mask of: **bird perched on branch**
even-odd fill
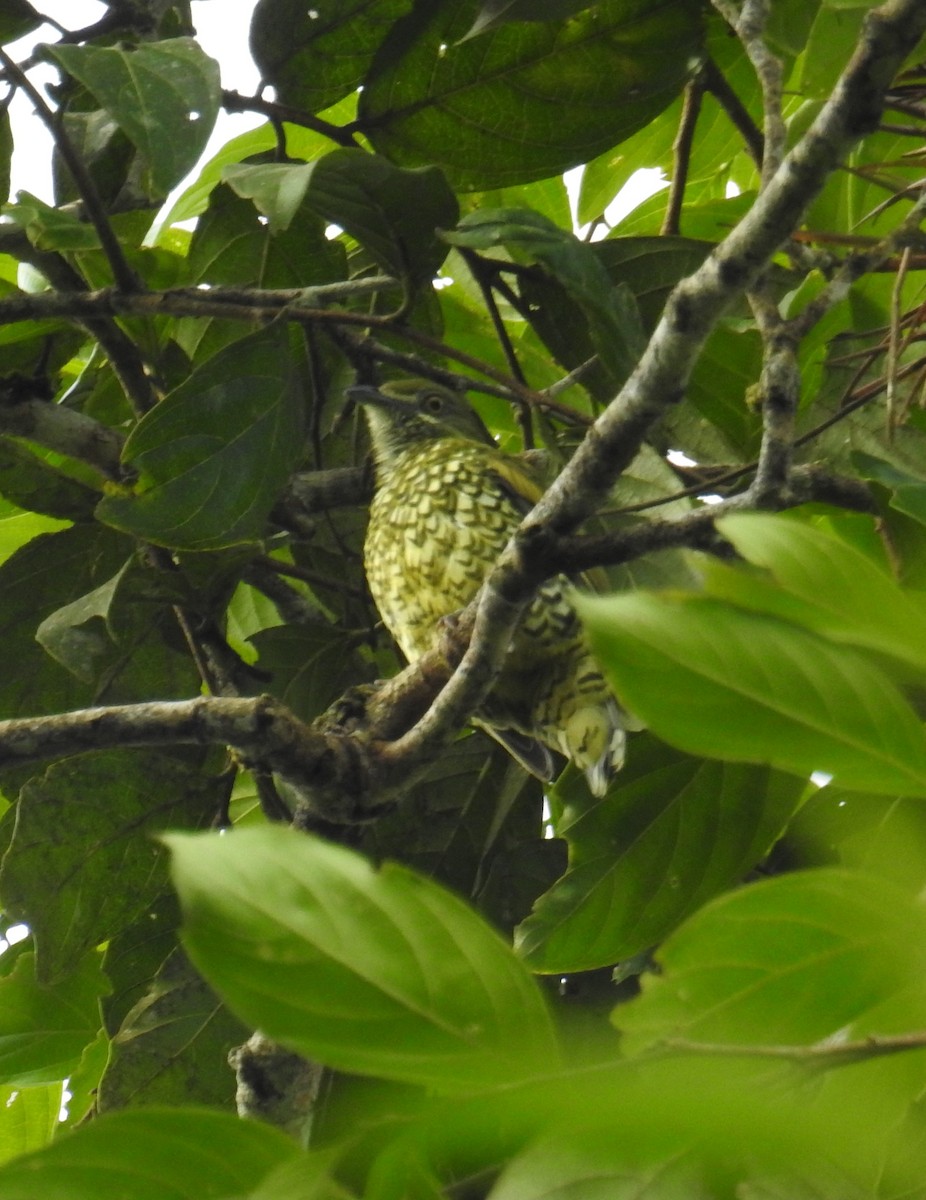
[[[365,408],[376,460],[377,484],[365,545],[365,568],[370,589],[383,621],[410,662],[432,648],[438,621],[468,605],[526,514],[543,492],[522,461],[499,451],[474,413],[460,396],[428,381],[411,379],[349,389],[348,395]],[[521,620],[499,677],[474,718],[527,769],[544,780],[554,776],[553,749],[585,771],[592,793],[600,797],[623,760],[625,739],[622,714],[590,652],[569,596],[570,581],[560,575],[543,584]]]

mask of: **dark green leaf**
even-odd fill
[[[70,521],[90,521],[99,495],[97,491],[63,473],[18,443],[8,438],[0,438],[0,493],[21,508]]]
[[[634,132],[667,106],[685,83],[690,59],[700,48],[700,25],[695,7],[684,0],[608,0],[568,21],[550,24],[507,25],[481,38],[462,41],[477,12],[471,0],[453,3],[421,6],[397,24],[375,58],[360,99],[359,121],[376,150],[404,166],[439,163],[453,184],[467,191],[506,186],[552,175],[593,158]]]
[[[227,168],[223,178],[240,196],[253,199],[274,230],[286,230],[303,201],[325,220],[336,223],[360,242],[390,271],[424,281],[431,279],[446,255],[446,248],[436,235],[436,230],[452,227],[458,216],[458,204],[440,171],[432,166],[410,171],[397,168],[383,158],[358,150],[336,150],[309,164],[238,165]]]
[[[302,451],[303,407],[285,327],[273,326],[238,341],[216,354],[139,422],[126,444],[124,457],[142,473],[135,497],[104,497],[97,509],[99,517],[112,525],[162,545],[191,550],[215,550],[260,538],[267,516]]]
[[[411,0],[317,0],[309,7],[300,0],[259,0],[253,12],[250,36],[251,51],[264,79],[273,86],[281,102],[316,113],[327,108],[358,88],[363,82],[373,56],[392,25],[412,8]]]
[[[287,1136],[258,1122],[243,1122],[234,1116],[195,1108],[174,1108],[108,1114],[63,1137],[45,1149],[0,1168],[0,1192],[6,1200],[101,1200],[105,1197],[130,1197],[134,1200],[223,1200],[245,1196],[259,1187],[266,1176],[302,1153]]]
[[[15,833],[0,870],[0,894],[5,911],[28,923],[35,937],[38,976],[45,982],[68,974],[89,949],[105,941],[140,918],[166,886],[165,853],[150,836],[166,828],[197,828],[211,821],[225,796],[223,783],[195,770],[195,764],[152,751],[98,751],[56,763],[42,776],[30,780],[22,790]]]
[[[92,699],[94,691],[50,658],[35,639],[36,627],[46,616],[104,583],[122,566],[131,547],[125,538],[100,526],[78,526],[33,539],[0,566],[0,588],[4,597],[0,628],[6,668],[0,680],[0,712],[5,717],[42,714],[86,706]]]
[[[27,0],[4,0],[3,10],[0,14],[0,42],[5,43],[12,41],[24,36],[41,25],[43,18]]]
[[[356,651],[352,638],[346,638],[337,628],[319,623],[317,627],[286,625],[260,631],[249,639],[259,652],[257,669],[270,673],[271,678],[264,687],[304,719],[309,720],[318,716],[350,685],[369,677],[369,673]]]
[[[836,645],[782,621],[748,613],[706,597],[639,594],[601,598],[583,596],[577,600],[598,658],[623,701],[657,735],[687,751],[735,761],[766,762],[806,777],[816,770],[828,772],[847,789],[926,796],[926,739],[921,722],[882,669],[851,648]]]
[[[575,15],[590,7],[589,0],[483,0],[480,10],[465,38],[470,38],[507,23],[515,21],[547,21],[558,20]]]
[[[741,880],[769,851],[799,805],[806,788],[802,781],[761,767],[744,767],[692,759],[670,753],[649,738],[633,738],[628,764],[604,799],[591,804],[575,772],[559,783],[554,794],[555,831],[570,844],[569,871],[536,904],[534,913],[518,929],[516,946],[533,970],[562,973],[604,966],[635,955],[662,941],[683,919],[715,895]]]
[[[194,167],[210,136],[219,109],[220,85],[218,66],[191,38],[177,38],[165,41],[144,43],[134,48],[61,45],[50,46],[47,51],[97,98],[147,160],[151,189],[156,196],[164,196]]]
[[[98,955],[90,954],[83,959],[72,974],[54,986],[38,983],[35,978],[33,954],[24,952],[18,959],[12,971],[0,980],[0,1082],[22,1086],[30,1086],[64,1079],[78,1064],[82,1051],[96,1036],[99,1025],[99,1002],[107,987]]]
[[[131,1009],[113,1039],[111,1055],[99,1086],[98,1101],[100,1111],[150,1105],[204,1104],[234,1110],[235,1078],[228,1064],[229,1051],[249,1038],[251,1030],[232,1017],[178,949],[162,966],[146,995]]]
[[[645,341],[635,298],[625,283],[613,285],[593,249],[540,214],[525,210],[489,210],[477,211],[463,218],[455,231],[445,235],[452,244],[482,249],[502,245],[518,263],[541,263],[586,317],[591,344],[610,373],[615,386],[626,379],[641,354]]]
[[[533,981],[502,940],[456,897],[400,866],[389,864],[376,871],[359,855],[281,827],[243,828],[231,838],[172,834],[166,839],[174,854],[174,879],[184,911],[184,943],[195,964],[237,1014],[294,1051],[349,1071],[426,1084],[445,1092],[531,1074],[557,1060],[557,1050],[545,1004]]]

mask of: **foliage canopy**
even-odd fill
[[[0,1197],[296,1198],[595,1195],[926,1197],[923,1061],[926,1048],[926,740],[922,718],[926,655],[926,360],[922,355],[923,0],[657,0],[257,0],[250,49],[275,99],[225,91],[182,0],[136,0],[29,53],[0,52],[5,88],[25,91],[54,135],[55,203],[7,190],[14,137],[0,111],[0,621],[5,670],[0,678],[0,908],[30,933],[0,956]],[[408,371],[465,390],[503,450],[531,453],[552,484],[472,605],[420,669],[404,669],[365,592],[361,550],[372,481],[365,433],[344,388]],[[625,769],[600,801],[568,770],[547,794],[498,748],[467,726],[533,587],[556,572],[594,573],[597,593],[576,600],[608,679],[640,723]],[[618,218],[614,198],[639,167],[662,168],[669,185]],[[221,109],[260,112],[265,123],[201,159]],[[14,0],[0,14],[4,46],[40,28],[41,7]],[[30,81],[39,60],[58,70],[47,96]],[[583,165],[572,197],[562,174]]]

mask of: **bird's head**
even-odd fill
[[[460,395],[442,386],[423,379],[392,380],[379,387],[359,385],[347,389],[347,396],[364,407],[378,463],[388,463],[406,450],[422,442],[447,438],[464,438],[490,445],[494,443],[479,418]]]

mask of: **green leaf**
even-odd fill
[[[918,669],[926,669],[926,613],[870,557],[844,541],[804,522],[756,513],[732,515],[717,521],[717,527],[746,560],[769,570],[786,595],[762,586],[744,592],[745,604],[755,603],[761,610],[795,620],[830,639],[885,653]],[[735,577],[726,573],[717,576],[718,585],[730,584],[730,591],[715,591],[708,574],[709,590],[737,602]],[[750,576],[743,576],[748,589]],[[789,603],[794,596],[801,604]]]
[[[260,631],[248,639],[259,652],[257,666],[260,671],[270,673],[271,678],[266,688],[306,721],[317,717],[350,686],[371,675],[358,654],[354,638],[347,636],[336,627],[320,623],[316,626],[283,625]]]
[[[557,1050],[546,1008],[535,983],[499,937],[456,897],[399,865],[387,864],[378,871],[357,854],[283,827],[239,829],[232,837],[169,835],[174,877],[184,912],[184,943],[194,963],[240,1017],[292,1050],[343,1070],[420,1083],[448,1092],[531,1074],[557,1060]]]
[[[177,948],[159,970],[145,996],[130,1010],[112,1041],[111,1052],[96,1095],[100,1112],[142,1105],[178,1105],[196,1103],[234,1110],[236,1080],[227,1060],[232,1048],[246,1041],[252,1031],[234,1018]]]
[[[224,179],[240,196],[252,199],[268,220],[272,230],[285,230],[303,201],[325,220],[336,223],[370,251],[383,266],[397,275],[429,281],[446,256],[446,248],[436,235],[437,230],[454,226],[460,208],[439,169],[431,166],[409,171],[394,166],[384,158],[359,150],[337,149],[310,164],[237,165],[225,169]]]
[[[604,799],[591,804],[576,772],[560,781],[553,793],[554,829],[569,845],[569,870],[535,905],[534,913],[518,928],[515,947],[533,970],[558,973],[598,968],[631,957],[664,940],[680,922],[714,896],[738,882],[770,851],[799,805],[807,786],[801,780],[759,767],[732,765],[686,758],[643,736],[632,739],[628,763]]]
[[[5,670],[0,677],[0,712],[5,718],[64,711],[89,705],[94,691],[48,656],[35,639],[36,626],[48,615],[100,585],[122,566],[131,548],[126,539],[103,527],[86,525],[34,537],[0,566],[0,586],[4,599],[0,620],[0,638],[4,647]]]
[[[269,511],[302,452],[303,408],[286,329],[275,325],[233,343],[206,362],[138,423],[127,441],[123,457],[142,473],[135,497],[105,496],[96,512],[104,522],[165,546],[190,550],[215,550],[261,538]]]
[[[68,521],[86,521],[91,519],[94,506],[99,497],[98,492],[59,470],[20,444],[3,436],[0,440],[0,494],[23,509]]]
[[[360,98],[359,122],[376,151],[408,167],[439,161],[452,184],[466,191],[506,186],[553,175],[593,158],[643,126],[670,103],[686,82],[689,59],[700,49],[700,24],[696,7],[685,0],[606,0],[567,22],[507,25],[483,37],[462,41],[476,14],[473,2],[418,6],[410,16],[398,22],[375,57]]]
[[[227,789],[221,781],[197,771],[195,763],[160,753],[137,750],[96,751],[57,763],[23,786],[14,836],[0,868],[0,895],[5,912],[29,924],[36,942],[37,976],[43,981],[53,981],[68,974],[91,948],[107,940],[142,916],[168,884],[164,850],[149,836],[166,828],[198,828],[208,823],[218,811]],[[118,874],[120,886],[109,886]]]
[[[100,245],[98,234],[94,227],[71,213],[60,211],[23,191],[18,193],[17,203],[4,206],[4,214],[23,228],[32,244],[39,250],[78,251],[99,249]]]
[[[0,43],[6,43],[24,36],[41,25],[43,18],[27,0],[4,0],[3,10],[0,14]]]
[[[246,1196],[276,1169],[303,1154],[290,1138],[266,1125],[241,1120],[234,1116],[196,1108],[154,1109],[105,1115],[58,1139],[51,1146],[0,1168],[0,1192],[6,1200],[101,1200],[105,1197],[130,1197],[134,1200],[224,1200]]]
[[[645,341],[635,298],[625,283],[613,285],[592,247],[578,240],[571,232],[560,229],[543,215],[526,210],[486,209],[464,216],[456,230],[444,236],[451,244],[484,249],[502,244],[517,262],[542,264],[585,315],[594,348],[609,371],[615,384],[622,382],[630,374],[644,347]]]
[[[22,1088],[8,1085],[0,1086],[0,1164],[18,1156],[40,1148],[48,1144],[56,1131],[63,1100],[63,1085],[59,1082]]]
[[[37,983],[34,972],[34,956],[27,951],[18,958],[11,972],[0,980],[0,1083],[29,1086],[63,1080],[78,1065],[83,1049],[96,1038],[99,1025],[99,1001],[108,988],[97,954],[86,955],[72,974],[54,986]]]
[[[177,198],[172,207],[159,223],[161,230],[169,230],[170,226],[199,215],[206,209],[210,194],[221,181],[223,171],[229,165],[276,150],[280,144],[276,126],[268,122],[233,138],[220,148],[203,166],[196,178]],[[283,122],[281,126],[286,139],[287,155],[294,160],[312,161],[330,151],[331,145],[330,139],[320,132]],[[332,122],[351,120],[355,114],[356,106],[355,96],[351,95],[323,115]]]
[[[73,77],[79,80],[114,118],[147,161],[152,192],[163,197],[193,168],[205,147],[218,114],[221,92],[218,65],[190,38],[177,38],[159,42],[145,42],[134,48],[61,45],[51,45],[46,49]]]
[[[869,1032],[899,1032],[889,1002],[903,993],[906,1028],[920,1028],[926,1020],[926,991],[923,986],[926,938],[926,915],[922,903],[884,880],[855,871],[832,868],[790,874],[737,890],[712,902],[681,927],[659,951],[661,975],[645,977],[642,994],[614,1014],[624,1032],[628,1050],[636,1051],[668,1037],[708,1042],[804,1045],[837,1036],[850,1040]]]
[[[470,38],[507,23],[515,21],[547,21],[558,20],[578,14],[591,6],[588,0],[483,0],[479,13],[465,37]]]
[[[250,36],[251,52],[263,78],[274,87],[279,101],[317,114],[354,91],[363,83],[373,56],[390,28],[412,8],[411,0],[314,0],[310,8],[300,0],[259,0],[252,16]]]
[[[887,675],[855,650],[833,644],[786,622],[742,611],[707,597],[639,594],[605,598],[579,597],[576,601],[592,640],[593,649],[621,699],[658,736],[686,751],[734,761],[765,762],[806,777],[818,770],[832,774],[839,785],[854,790],[926,796],[926,737],[921,723]]]

